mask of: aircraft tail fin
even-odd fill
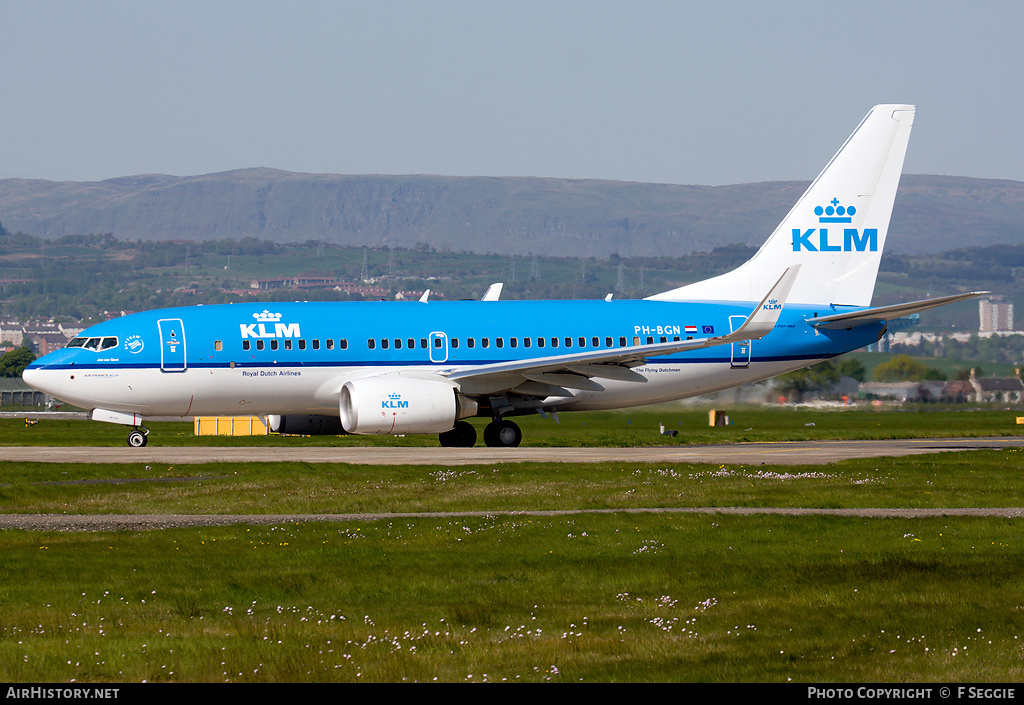
[[[753,258],[736,269],[719,276],[649,297],[654,300],[695,300],[755,301],[792,265],[803,265],[800,279],[795,283],[789,300],[796,303],[868,306],[871,300],[915,112],[914,105],[887,105],[874,107],[814,181]]]

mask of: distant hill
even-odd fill
[[[253,237],[281,242],[316,240],[347,245],[415,247],[424,243],[437,250],[605,257],[615,252],[624,257],[686,254],[732,243],[759,246],[806,188],[806,182],[771,182],[712,187],[569,179],[305,174],[259,168],[188,177],[153,175],[125,177],[99,182],[58,182],[17,179],[0,180],[0,221],[8,231],[51,237],[72,234],[111,233],[121,240],[200,240]],[[890,251],[909,254],[931,253],[967,246],[1024,242],[1024,182],[939,176],[905,175],[902,180],[891,227]]]

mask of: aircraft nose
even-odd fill
[[[22,378],[25,383],[36,390],[52,395],[56,392],[56,384],[57,380],[54,372],[45,370],[40,367],[30,366],[25,369],[22,374]]]

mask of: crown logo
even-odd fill
[[[838,198],[833,198],[829,205],[825,207],[819,206],[814,207],[814,212],[819,218],[819,223],[851,223],[851,218],[856,212],[856,206],[840,206]]]
[[[400,394],[392,393],[388,395],[389,398],[393,400],[399,400],[400,398]]]
[[[252,315],[257,321],[262,323],[269,322],[279,322],[283,314],[277,313],[272,313],[267,310]]]

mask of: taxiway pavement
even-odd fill
[[[621,448],[574,448],[522,447],[518,448],[364,447],[303,447],[297,438],[295,447],[151,447],[139,448],[117,447],[44,447],[16,446],[0,447],[0,461],[71,463],[162,463],[185,464],[233,462],[294,462],[382,465],[432,465],[445,466],[519,462],[603,463],[609,462],[666,463],[730,463],[748,465],[821,465],[852,458],[891,457],[983,449],[1024,448],[1024,437],[980,437],[842,441],[819,441]]]

